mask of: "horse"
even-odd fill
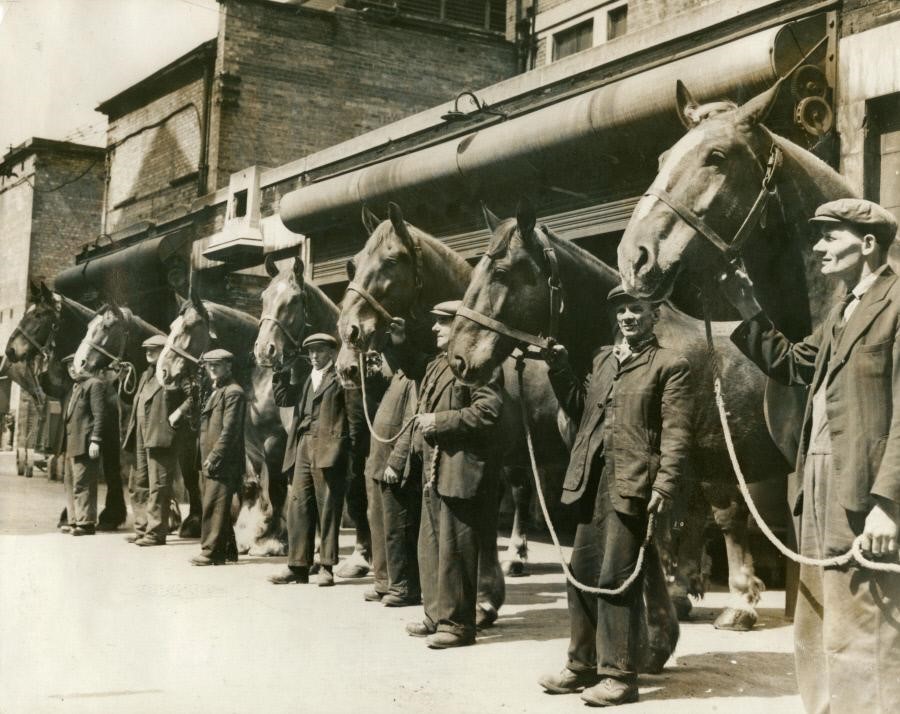
[[[85,334],[75,352],[74,363],[77,370],[85,369],[92,373],[99,373],[111,369],[117,373],[120,410],[125,409],[132,397],[138,381],[138,369],[145,363],[145,351],[141,344],[151,335],[163,335],[161,331],[142,319],[129,309],[110,302],[100,308],[88,324]],[[196,456],[197,436],[189,431],[179,430],[175,446],[180,470],[189,501],[189,516],[182,521],[180,511],[173,506],[174,523],[180,523],[179,534],[182,538],[199,538],[202,506],[199,488],[199,473]]]
[[[485,216],[492,233],[491,245],[475,269],[462,305],[469,310],[523,333],[551,335],[568,349],[575,373],[587,374],[597,347],[614,342],[614,329],[603,297],[621,281],[617,272],[587,251],[537,225],[533,208],[523,201],[516,218],[502,221],[486,210]],[[730,605],[715,620],[720,629],[750,629],[758,618],[754,609],[764,585],[754,574],[752,558],[746,548],[747,520],[733,517],[741,500],[729,469],[730,465],[713,400],[704,325],[663,303],[656,331],[661,343],[679,349],[692,365],[691,381],[696,400],[692,425],[695,439],[681,497],[676,507],[681,525],[677,547],[669,533],[663,540],[663,560],[674,567],[673,602],[683,617],[690,611],[689,596],[702,597],[706,585],[702,566],[703,533],[707,509],[695,487],[699,484],[725,537],[729,566]],[[731,405],[741,429],[734,434],[738,452],[754,456],[749,478],[756,480],[786,474],[790,467],[769,437],[762,415],[763,376],[743,358],[717,324],[714,339],[723,358],[721,370],[737,388]],[[478,322],[460,313],[452,325],[449,354],[451,366],[460,378],[471,383],[483,383],[520,343],[516,338]],[[562,296],[550,297],[555,283]],[[550,324],[557,323],[556,335]]]
[[[30,305],[8,339],[5,355],[10,364],[24,364],[27,370],[10,370],[9,375],[40,405],[49,397],[64,401],[73,385],[60,359],[76,351],[89,322],[97,315],[94,310],[51,290],[42,283],[30,286]],[[122,485],[120,439],[117,423],[108,425],[101,447],[105,480],[107,484],[106,502],[98,520],[98,527],[103,530],[115,530],[126,522],[127,510]],[[106,394],[108,408],[118,410],[118,399],[113,383],[108,383]],[[58,450],[62,444],[54,444],[53,448]]]
[[[192,288],[189,299],[183,301],[176,319],[171,323],[170,332],[157,364],[157,379],[163,387],[185,386],[195,392],[194,385],[203,375],[197,374],[202,353],[214,347],[224,348],[234,354],[234,375],[247,394],[247,414],[244,437],[249,467],[242,494],[238,494],[241,505],[235,528],[238,552],[258,556],[282,555],[286,553],[286,530],[282,512],[285,490],[281,470],[286,442],[286,432],[273,396],[271,370],[251,363],[249,355],[259,327],[259,321],[250,314],[213,302],[202,300]]]

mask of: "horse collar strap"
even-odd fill
[[[773,143],[765,169],[759,193],[748,213],[730,244],[726,241],[695,212],[662,188],[653,186],[649,187],[644,195],[655,197],[667,206],[682,220],[719,250],[729,260],[738,257],[744,245],[760,222],[767,205],[776,190],[770,186],[777,169],[781,166],[783,155],[777,144]]]

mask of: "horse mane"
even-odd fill
[[[316,331],[323,332],[337,336],[338,332],[337,323],[340,311],[337,305],[314,283],[310,281],[305,281],[303,288],[307,298],[306,308],[307,312],[307,323],[313,326]]]
[[[448,246],[442,241],[414,226],[410,226],[413,237],[418,240],[422,248],[424,266],[429,272],[428,280],[424,281],[422,295],[429,303],[424,307],[429,307],[443,300],[459,298],[465,291],[471,276],[471,266],[460,254]]]

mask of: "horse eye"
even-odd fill
[[[498,266],[494,268],[494,276],[500,280],[504,280],[508,277],[509,273],[508,269],[504,267]]]
[[[714,166],[718,166],[725,162],[726,157],[723,151],[718,150],[714,150],[709,153],[707,160],[707,164]]]

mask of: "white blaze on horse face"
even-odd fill
[[[84,337],[76,350],[73,362],[76,371],[81,372],[84,368],[91,349],[89,342],[102,345],[99,336],[103,322],[103,315],[96,315],[89,323]]]
[[[704,132],[696,129],[689,132],[670,149],[657,174],[654,184],[670,190],[673,174],[676,169],[682,170],[681,164],[689,157],[695,156],[706,139]]]

